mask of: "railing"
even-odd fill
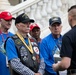
[[[26,0],[26,1],[19,4],[15,6],[8,10],[6,11],[10,11],[13,15],[15,17],[20,14],[20,13],[25,12],[28,16],[36,21],[36,23],[38,23],[41,28],[42,33],[41,36],[42,38],[49,34],[50,32],[48,26],[49,25],[48,22],[49,18],[53,16],[60,16],[62,19],[62,26],[63,24],[62,34],[63,34],[70,29],[70,28],[66,19],[67,19],[67,10],[71,5],[76,4],[74,1],[76,0],[72,0],[72,2],[74,3],[70,4],[69,0]],[[11,31],[14,33],[15,33],[16,29],[14,25],[14,21],[10,30]]]

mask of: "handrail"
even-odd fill
[[[12,14],[12,15],[16,17],[20,12],[26,12],[28,14],[30,13],[26,11],[28,8],[34,5],[39,3],[39,2],[43,0],[27,0],[23,2],[17,5],[16,5],[13,7],[7,10],[8,12],[9,10]],[[41,29],[42,32],[46,34],[45,31],[49,32],[48,25],[44,27]],[[63,24],[64,23],[66,18],[67,18],[67,13],[65,13],[62,17],[61,15],[62,23]],[[65,29],[69,30],[67,29],[68,27],[68,23],[67,26],[65,24],[63,29],[65,33]],[[13,26],[13,28],[14,28],[14,27]],[[44,35],[44,34],[43,33],[43,35]]]
[[[31,6],[32,5],[33,5],[38,2],[42,0],[28,0],[26,1],[21,3],[5,11],[10,11],[12,14],[13,16],[16,12],[17,13],[22,10],[24,10],[26,8]]]

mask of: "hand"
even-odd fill
[[[52,66],[54,71],[57,71],[58,63],[54,64]]]
[[[33,75],[42,75],[40,73],[36,73]]]

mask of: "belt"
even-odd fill
[[[76,73],[76,69],[69,69],[71,70],[67,70],[67,74],[75,74]]]

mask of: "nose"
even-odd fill
[[[27,25],[28,28],[30,26],[30,22],[28,22],[24,24]]]

